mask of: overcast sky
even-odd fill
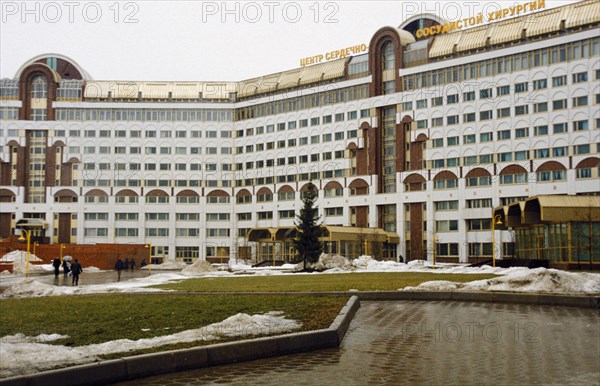
[[[301,58],[369,42],[374,33],[384,25],[398,26],[406,19],[419,13],[430,12],[440,15],[451,21],[474,16],[483,10],[486,21],[488,12],[531,1],[290,1],[223,2],[219,1],[75,1],[0,1],[1,9],[0,32],[0,77],[13,78],[21,65],[32,57],[50,52],[63,54],[74,59],[97,80],[128,80],[237,81],[299,67]],[[546,0],[546,9],[571,2]]]

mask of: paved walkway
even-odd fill
[[[340,348],[313,352],[165,375],[119,384],[124,385],[207,385],[222,384],[245,385],[480,385],[513,385],[517,384],[540,385],[600,385],[600,317],[597,310],[563,307],[491,303],[449,302],[363,302]]]

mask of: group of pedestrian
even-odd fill
[[[59,280],[58,279],[60,268],[62,265],[64,277],[65,282],[70,274],[72,277],[72,285],[78,285],[79,276],[83,271],[81,265],[76,258],[73,263],[69,263],[69,261],[65,259],[61,262],[60,258],[54,258],[52,265],[54,269],[55,280]]]
[[[116,262],[114,269],[117,271],[118,275],[118,281],[120,281],[121,277],[121,273],[124,269],[125,271],[130,270],[132,273],[136,267],[136,262],[134,258],[128,259],[130,258],[125,258],[124,262],[119,256]],[[145,265],[143,260],[142,262],[142,267]]]

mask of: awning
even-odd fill
[[[24,218],[26,219],[22,219],[18,220],[15,227],[18,228],[31,228],[35,227],[39,228],[46,229],[48,228],[48,224],[44,219],[30,218]]]
[[[323,225],[321,228],[321,237],[318,238],[322,241],[351,241],[360,242],[364,241],[375,242],[380,242],[394,244],[398,244],[401,240],[396,232],[387,232],[379,228],[365,228]],[[288,242],[294,239],[296,234],[295,227],[281,227],[277,228],[254,228],[249,231],[248,236],[248,241],[261,242]]]

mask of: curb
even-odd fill
[[[25,376],[14,377],[0,380],[1,386],[52,386],[101,385],[132,380],[161,374],[252,360],[309,351],[318,349],[338,347],[342,341],[353,317],[360,306],[360,299],[353,295],[342,308],[328,329],[292,333],[271,337],[265,337],[177,350],[133,356],[115,360],[110,360],[58,369]]]
[[[407,291],[385,292],[372,291],[374,292],[352,292],[362,301],[396,301],[400,300],[421,301],[465,301],[478,302],[527,304],[572,307],[600,309],[600,296],[561,295],[547,294],[514,293],[508,292],[475,292],[453,291],[437,291],[433,292],[421,291]]]
[[[567,295],[547,293],[529,293],[494,291],[405,291],[399,290],[397,291],[346,291],[324,292],[202,292],[190,292],[189,295],[224,295],[247,296],[349,296],[355,296],[362,301],[465,301],[499,303],[511,303],[558,306],[600,309],[600,296],[581,294]]]

